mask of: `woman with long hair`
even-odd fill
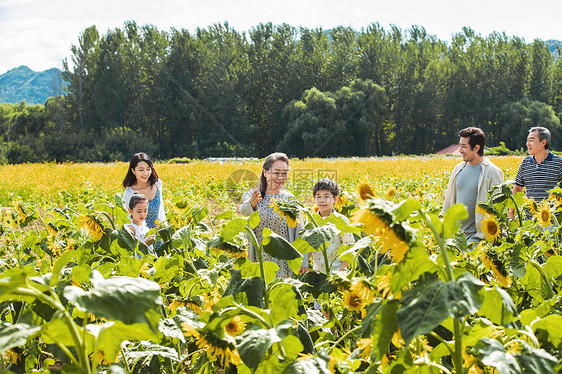
[[[289,171],[289,160],[286,154],[277,152],[267,156],[262,166],[259,188],[255,188],[248,191],[244,194],[240,208],[240,213],[245,216],[249,216],[256,211],[259,211],[260,219],[260,224],[253,230],[259,243],[263,240],[263,229],[267,227],[290,242],[293,242],[297,237],[302,226],[298,224],[294,227],[289,227],[285,218],[280,217],[278,213],[274,212],[274,208],[270,205],[270,201],[273,199],[286,201],[295,197],[283,188],[287,180]],[[276,276],[286,278],[292,276],[293,272],[289,267],[287,261],[275,258],[263,252],[263,261],[271,261],[279,265],[279,270]],[[250,245],[248,257],[251,261],[257,261],[256,253],[254,248]]]
[[[156,220],[163,224],[166,220],[166,218],[162,194],[162,182],[159,178],[152,161],[149,156],[144,153],[135,153],[131,158],[128,170],[123,182],[124,191],[123,196],[125,209],[128,209],[130,200],[134,193],[139,193],[144,195],[149,199],[148,212],[146,219],[146,225],[150,228],[156,227]]]

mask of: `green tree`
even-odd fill
[[[559,119],[550,105],[542,102],[531,100],[526,98],[518,102],[513,102],[505,104],[501,109],[498,121],[501,131],[500,136],[503,140],[509,149],[515,149],[524,148],[530,127],[542,126],[549,129],[551,133],[553,147],[560,147],[562,144],[562,130]]]

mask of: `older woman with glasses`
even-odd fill
[[[289,160],[285,153],[271,153],[264,161],[260,178],[260,188],[252,189],[244,194],[240,208],[240,213],[245,216],[250,216],[254,211],[259,211],[260,219],[260,223],[254,230],[258,242],[263,241],[263,228],[268,228],[288,241],[293,242],[297,237],[299,232],[302,227],[300,224],[293,228],[289,227],[285,219],[279,216],[270,205],[271,199],[282,200],[288,200],[294,197],[291,193],[283,189],[284,185],[287,180],[289,171]],[[279,265],[279,270],[276,277],[288,278],[294,274],[289,267],[286,260],[277,259],[263,252],[263,260],[273,262]],[[251,261],[257,261],[256,253],[254,248],[250,245],[248,257]]]

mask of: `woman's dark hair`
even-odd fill
[[[143,194],[135,192],[131,197],[129,201],[129,209],[133,210],[135,206],[139,203],[143,201],[144,201],[148,202],[148,198]]]
[[[153,163],[149,156],[147,154],[140,152],[141,153],[136,153],[132,156],[127,173],[123,181],[123,187],[125,188],[129,187],[137,182],[136,177],[132,171],[138,164],[138,163],[142,161],[146,162],[152,171],[150,176],[148,182],[151,186],[155,184],[158,180],[158,176],[154,168]]]
[[[260,187],[259,189],[262,197],[264,197],[267,189],[267,180],[264,174],[264,170],[269,170],[272,166],[275,161],[282,161],[289,165],[289,159],[285,153],[278,152],[270,154],[266,158],[262,166],[262,171],[260,177]]]

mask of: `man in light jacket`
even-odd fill
[[[463,203],[469,213],[469,217],[461,222],[461,228],[469,244],[481,241],[485,236],[481,228],[482,214],[476,212],[477,202],[486,202],[488,193],[494,185],[502,183],[504,179],[503,172],[488,159],[483,157],[485,134],[480,128],[468,127],[459,132],[459,151],[463,157],[463,161],[458,164],[453,170],[449,180],[441,215],[451,206],[457,203]]]

